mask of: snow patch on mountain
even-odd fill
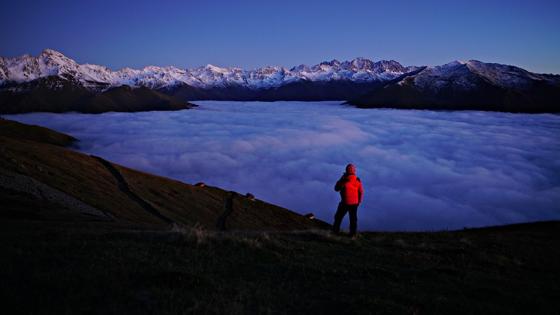
[[[447,86],[452,85],[457,88],[467,90],[476,88],[476,84],[472,79],[470,75],[471,74],[465,62],[459,61],[455,61],[438,66],[427,67],[416,75],[411,80],[415,85],[421,89],[430,90],[438,90]]]
[[[436,91],[444,87],[451,87],[461,90],[472,90],[478,88],[481,79],[496,86],[506,89],[522,89],[529,88],[536,82],[542,82],[553,85],[560,85],[560,76],[556,75],[540,74],[532,73],[519,67],[494,63],[486,63],[475,60],[470,60],[466,61],[454,61],[443,65],[427,67],[415,75],[399,82],[400,85],[412,84],[423,90],[427,90]]]
[[[558,77],[544,74],[536,74],[514,66],[492,63],[485,63],[475,60],[469,60],[466,64],[470,70],[484,77],[491,82],[499,86],[506,88],[521,88],[528,87],[535,81],[545,81],[552,84],[559,84]]]

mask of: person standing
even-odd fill
[[[346,213],[349,213],[350,225],[350,236],[355,237],[357,230],[357,210],[362,201],[364,192],[360,179],[356,175],[356,167],[352,164],[347,164],[345,172],[335,185],[335,191],[340,192],[341,199],[334,217],[333,232],[337,235],[340,231],[340,225]]]

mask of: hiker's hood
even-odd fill
[[[356,167],[352,164],[348,164],[346,167],[346,174],[351,175],[355,175],[356,173]]]

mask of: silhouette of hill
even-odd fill
[[[100,91],[86,88],[77,81],[70,78],[54,76],[39,78],[29,82],[11,86],[9,85],[0,89],[0,113],[8,114],[32,112],[66,112],[73,111],[85,113],[99,113],[111,111],[122,112],[129,112],[159,110],[177,110],[191,108],[196,105],[177,99],[146,87],[130,88],[132,87],[124,85]]]

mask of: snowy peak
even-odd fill
[[[530,86],[533,82],[538,81],[554,85],[560,83],[559,76],[533,73],[518,67],[510,65],[506,65],[494,63],[486,63],[475,60],[469,60],[466,64],[470,71],[479,75],[498,86],[506,88],[525,88]]]
[[[351,69],[361,70],[364,71],[373,70],[374,64],[371,60],[365,58],[359,57],[350,62],[351,66]]]
[[[75,61],[67,57],[63,54],[55,50],[51,49],[45,49],[40,53],[39,58],[50,61],[55,64],[75,63]]]
[[[217,66],[211,65],[213,64],[209,64],[205,66],[204,69],[213,73],[219,73],[224,74],[228,72],[228,69],[226,68],[222,68]]]
[[[436,91],[446,87],[453,86],[459,89],[472,89],[476,88],[475,78],[465,63],[458,61],[453,61],[443,65],[427,67],[414,76],[405,79],[398,83],[402,85],[411,82],[420,89]]]
[[[399,83],[400,85],[407,84],[411,82],[419,88],[436,91],[444,87],[448,87],[452,86],[456,89],[469,90],[477,89],[481,81],[488,83],[500,88],[507,89],[526,89],[531,87],[537,82],[542,82],[547,84],[556,85],[560,85],[560,76],[532,73],[516,66],[493,63],[486,63],[475,60],[469,60],[467,61],[453,61],[443,65],[428,67],[411,77],[405,79]]]
[[[2,58],[0,61],[0,68],[5,75],[0,78],[3,81],[12,81],[19,83],[31,81],[39,78],[51,76],[56,76],[75,79],[82,83],[84,86],[89,87],[94,83],[109,83],[110,70],[105,67],[94,65],[80,65],[60,52],[50,49],[45,49],[36,57],[28,55],[12,58]]]

